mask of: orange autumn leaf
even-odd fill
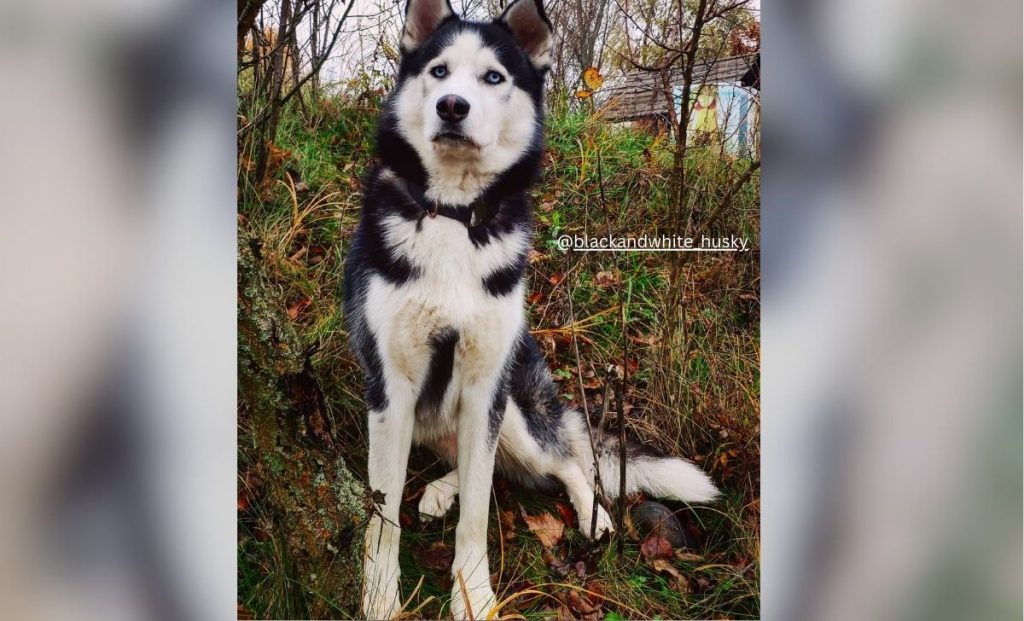
[[[521,508],[522,515],[530,531],[536,535],[545,548],[551,548],[559,542],[563,536],[565,524],[561,520],[546,512],[536,516],[530,516]]]
[[[575,514],[572,508],[566,502],[556,502],[555,507],[559,512],[563,520],[566,524],[573,525],[575,524]]]
[[[583,80],[588,89],[592,91],[599,89],[603,84],[604,78],[598,69],[591,66],[586,69],[583,74]]]
[[[586,99],[591,97],[593,93],[588,90],[580,90],[576,92],[575,97],[579,99]]]
[[[300,313],[306,309],[312,302],[311,298],[305,297],[288,306],[287,313],[289,319],[293,321],[297,319]]]

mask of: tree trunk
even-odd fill
[[[284,81],[288,46],[295,42],[286,40],[293,31],[291,24],[292,5],[291,0],[282,0],[276,41],[271,42],[272,53],[271,58],[271,82],[267,97],[267,104],[270,110],[268,118],[264,121],[263,126],[259,131],[259,139],[256,144],[257,154],[253,181],[258,185],[262,182],[267,170],[268,159],[270,152],[270,143],[274,140],[280,115],[281,102],[281,93]]]
[[[657,381],[660,385],[661,400],[669,410],[675,411],[682,407],[684,411],[689,412],[689,396],[685,384],[690,345],[686,325],[686,311],[684,267],[691,257],[689,253],[672,253],[669,280],[669,288],[666,298],[666,312],[660,345],[663,368],[671,370],[673,361],[679,361],[678,373],[665,373]],[[679,0],[680,14],[680,31],[678,47],[685,50],[682,69],[683,77],[680,112],[675,128],[676,140],[671,191],[673,202],[672,234],[683,237],[691,236],[692,212],[689,203],[689,181],[687,177],[686,162],[689,120],[691,111],[691,95],[693,91],[693,73],[702,32],[707,14],[708,0],[698,0],[689,41],[684,41],[682,33],[682,0]]]
[[[256,18],[263,4],[263,0],[239,0],[238,5],[237,44],[237,52],[240,66],[244,50],[245,45],[244,41],[246,36],[254,26]],[[253,42],[255,47],[256,41]]]

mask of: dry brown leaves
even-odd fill
[[[598,601],[591,601],[591,597],[576,590],[569,590],[561,599],[563,604],[559,610],[558,619],[582,619],[586,621],[595,621],[603,618],[602,604],[599,598],[592,598]]]
[[[513,511],[509,510],[499,511],[499,519],[502,535],[505,541],[514,541],[516,537],[516,532],[515,515]]]
[[[651,561],[658,559],[665,559],[673,557],[673,549],[669,541],[663,537],[656,534],[652,534],[643,540],[641,544],[641,554],[646,560]]]
[[[598,271],[594,278],[595,284],[600,287],[605,288],[619,284],[620,280],[616,273],[608,271]]]
[[[528,529],[536,535],[544,547],[548,549],[552,548],[563,538],[565,523],[559,519],[547,512],[542,513],[536,516],[528,515],[522,507],[520,507],[521,513],[527,525]]]
[[[454,560],[454,550],[447,544],[442,541],[433,542],[429,547],[418,552],[416,557],[421,566],[430,570],[443,573],[449,570]]]

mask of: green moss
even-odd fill
[[[305,364],[297,331],[285,315],[283,299],[256,252],[260,246],[253,240],[240,235],[239,256],[239,389],[240,417],[246,424],[246,431],[255,450],[246,461],[270,474],[264,478],[257,528],[265,529],[266,522],[275,525],[277,548],[270,548],[269,562],[247,563],[244,570],[264,579],[239,580],[245,602],[263,603],[264,610],[254,611],[262,616],[292,616],[298,609],[314,617],[335,616],[339,610],[357,610],[362,557],[361,534],[365,519],[365,491],[346,466],[341,456],[329,447],[321,446],[298,431],[309,406],[308,395],[296,393],[297,377],[311,372]],[[300,585],[298,589],[287,588],[288,597],[268,596],[262,591],[280,583]],[[266,550],[267,546],[251,546],[252,551]],[[256,527],[251,536],[258,538]]]

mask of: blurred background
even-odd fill
[[[759,8],[764,71],[761,82],[760,330],[760,613],[763,618],[1021,618],[1022,412],[1021,5],[993,0],[968,6],[951,2],[777,2]],[[0,226],[0,341],[3,353],[0,375],[0,613],[6,618],[223,618],[239,615],[237,590],[236,263],[239,134],[237,52],[241,7],[213,3],[104,1],[83,5],[52,1],[0,7],[0,73],[6,86],[0,109],[4,226]],[[582,62],[564,62],[565,98],[586,101]],[[610,82],[589,97],[615,86],[611,60],[596,61]],[[345,58],[337,61],[333,83],[346,77]],[[372,13],[356,4],[350,16]]]

